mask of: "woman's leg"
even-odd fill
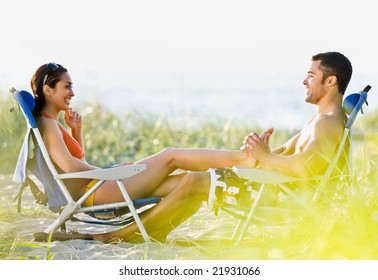
[[[142,222],[146,230],[152,239],[158,241],[165,241],[167,235],[176,227],[197,211],[201,205],[203,200],[207,199],[210,183],[210,177],[208,172],[191,172],[184,176],[176,188],[175,188],[160,202],[141,217]],[[100,240],[104,242],[120,241],[133,242],[138,242],[143,241],[138,229],[137,225],[134,223],[126,227],[113,232],[102,234],[95,234],[94,237],[96,240]]]
[[[131,198],[134,199],[144,198],[148,196],[152,193],[157,193],[159,188],[163,186],[162,184],[172,172],[178,169],[192,170],[196,171],[200,170],[204,171],[210,168],[224,167],[236,165],[251,165],[253,160],[245,153],[241,151],[233,151],[209,149],[186,149],[168,148],[160,152],[135,163],[147,165],[145,170],[134,176],[124,179],[123,181]],[[107,181],[95,192],[95,204],[111,203],[117,201],[124,201],[115,181]]]
[[[124,184],[132,200],[137,199],[149,197],[165,197],[177,187],[179,183],[182,179],[187,173],[186,172],[176,175],[170,175],[165,178],[162,182],[149,193],[144,194],[143,196],[136,194],[135,187],[141,187],[136,181],[132,187],[130,181],[127,181],[127,185],[124,181]],[[117,201],[124,201],[124,198],[120,192],[118,184],[114,181],[106,181],[95,193],[94,200],[94,204],[97,205],[116,202]],[[145,193],[146,189],[142,192]]]
[[[146,163],[153,162],[159,163],[161,156],[165,158],[164,162],[169,165],[172,170],[179,169],[198,171],[205,171],[211,168],[227,167],[237,165],[248,166],[252,166],[255,164],[255,160],[245,152],[237,150],[226,150],[210,149],[192,148],[194,149],[186,148],[167,148],[161,152],[152,156],[137,162],[138,163]]]

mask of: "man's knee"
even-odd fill
[[[206,198],[208,194],[210,187],[210,176],[208,172],[190,172],[184,177],[183,182],[183,187],[187,189],[185,190],[193,194],[204,195],[204,198]]]

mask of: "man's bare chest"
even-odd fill
[[[304,127],[303,128],[298,139],[295,147],[295,151],[296,153],[301,152],[303,151],[310,141],[311,138],[313,134],[314,128],[314,121],[311,121]]]

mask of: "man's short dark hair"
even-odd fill
[[[321,60],[320,68],[323,72],[323,78],[322,82],[324,82],[327,77],[332,76],[337,76],[337,83],[340,94],[344,94],[349,83],[352,75],[352,67],[351,63],[347,57],[340,53],[336,52],[327,52],[325,53],[320,53],[312,56],[312,61],[316,61]]]

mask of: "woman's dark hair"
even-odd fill
[[[43,86],[46,85],[50,86],[51,88],[55,88],[56,84],[60,81],[62,74],[67,72],[67,69],[59,64],[49,63],[50,64],[45,64],[41,66],[37,69],[32,77],[31,82],[31,87],[35,99],[36,105],[33,111],[34,118],[40,115],[42,109],[45,104],[45,98],[43,92]]]
[[[332,76],[336,76],[337,80],[338,88],[341,94],[344,94],[349,83],[352,75],[352,67],[351,63],[347,57],[340,53],[336,52],[327,52],[325,53],[320,53],[312,57],[312,61],[316,61],[321,60],[320,67],[323,72],[323,78],[322,82],[324,82],[327,77]]]

